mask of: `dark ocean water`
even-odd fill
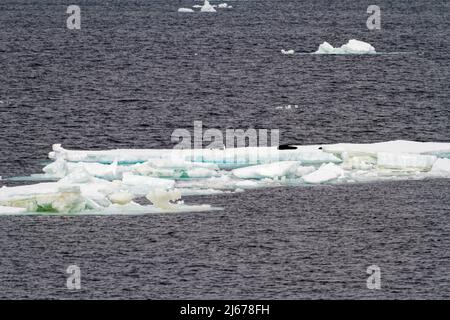
[[[372,32],[366,28],[367,8],[374,1],[226,1],[235,8],[214,14],[178,14],[176,9],[193,5],[195,1],[21,1],[3,0],[0,4],[0,176],[9,177],[39,172],[53,143],[62,143],[66,148],[91,149],[172,147],[171,132],[179,127],[192,130],[194,121],[202,120],[205,128],[261,128],[281,130],[281,143],[372,142],[399,139],[450,142],[450,18],[449,1],[376,1],[382,11],[382,30]],[[0,298],[363,298],[450,298],[450,181],[446,179],[306,188],[279,188],[245,192],[241,194],[186,198],[187,203],[205,203],[223,207],[224,211],[140,216],[75,217],[13,216],[0,218]],[[369,56],[280,55],[281,48],[303,53],[312,52],[325,40],[338,47],[353,38],[369,42],[382,54]],[[82,290],[74,292],[67,289],[65,270],[70,263],[81,266]],[[366,289],[366,268],[374,263],[382,269],[382,290]],[[81,31],[66,29],[67,5],[78,4],[82,11]],[[298,108],[284,111],[276,107],[295,103]]]

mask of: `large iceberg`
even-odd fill
[[[376,53],[375,48],[368,43],[353,39],[340,47],[336,48],[327,42],[322,43],[319,47],[315,54],[372,54]]]

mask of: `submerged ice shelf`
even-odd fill
[[[21,186],[0,188],[0,214],[139,214],[165,212],[208,211],[218,209],[207,205],[186,205],[180,198],[195,195],[209,195],[269,187],[366,182],[393,180],[435,178],[450,178],[450,143],[426,143],[410,141],[391,141],[371,144],[342,144],[297,146],[284,150],[273,147],[263,147],[209,150],[128,149],[97,151],[65,149],[56,143],[48,156],[54,161],[43,168],[44,173],[33,175],[26,180],[51,180],[55,181]],[[147,199],[151,205],[140,205],[134,201],[138,199]]]

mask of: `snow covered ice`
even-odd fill
[[[272,187],[304,186],[321,184],[366,183],[376,181],[414,179],[450,178],[450,143],[419,142],[398,140],[385,142],[361,144],[332,144],[297,146],[284,150],[273,147],[251,147],[247,148],[183,150],[171,149],[122,149],[97,151],[64,149],[61,145],[55,144],[48,157],[54,161],[45,166],[42,174],[34,174],[26,180],[40,180],[45,179],[55,181],[12,187],[0,187],[0,214],[137,214],[170,212],[209,211],[218,209],[205,204],[199,205],[186,205],[183,200],[188,196],[233,193],[253,189]],[[146,199],[149,204],[138,204],[137,199]]]

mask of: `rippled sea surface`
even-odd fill
[[[302,144],[349,142],[359,143],[401,139],[450,142],[450,3],[446,1],[376,1],[382,12],[382,30],[372,32],[366,28],[367,8],[374,1],[297,1],[293,0],[227,1],[234,8],[213,14],[178,14],[177,9],[198,3],[191,0],[73,1],[81,7],[82,30],[67,30],[67,1],[3,0],[0,4],[0,176],[9,177],[40,172],[53,143],[62,143],[67,149],[172,148],[171,133],[178,128],[193,130],[193,121],[203,121],[204,128],[264,128],[281,130],[281,142]],[[352,298],[450,298],[450,181],[443,179],[303,188],[276,188],[233,194],[186,198],[186,203],[205,203],[225,208],[214,212],[102,217],[0,216],[0,298],[265,298],[269,299]],[[280,55],[280,49],[293,49],[298,53],[313,53],[324,40],[338,47],[353,38],[371,43],[382,54],[366,56]],[[66,289],[66,267],[72,264],[81,266],[82,289],[74,292]],[[381,268],[382,290],[366,289],[367,267],[374,264]],[[290,104],[299,108],[281,108]]]

